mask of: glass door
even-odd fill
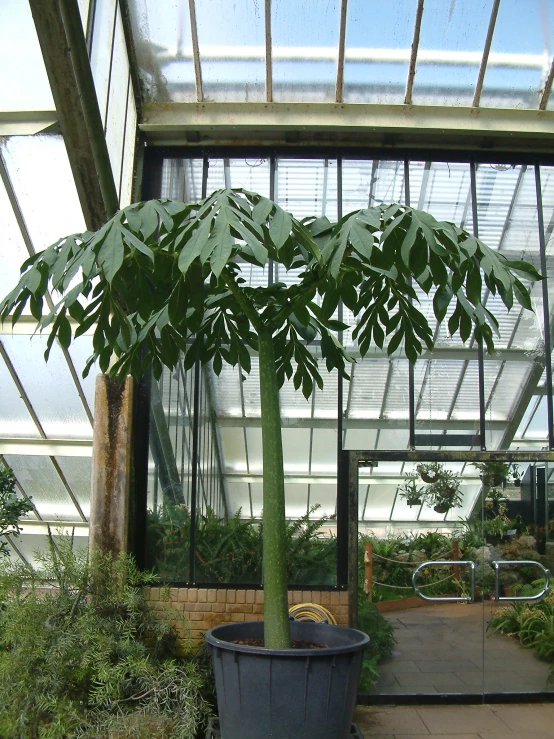
[[[478,463],[479,454],[451,454],[449,461],[422,463],[387,459],[359,469],[360,537],[366,548],[366,571],[369,563],[371,575],[365,579],[369,597],[383,616],[393,627],[396,642],[392,654],[379,665],[379,680],[371,690],[373,696],[411,699],[415,696],[472,696],[477,699],[493,694],[543,693],[552,689],[548,686],[549,664],[540,659],[541,639],[534,650],[525,633],[534,618],[539,626],[551,616],[554,624],[554,599],[550,594],[550,552],[554,550],[549,523],[553,513],[549,499],[551,468],[547,462]],[[514,623],[519,621],[521,628],[514,637]]]

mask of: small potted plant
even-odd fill
[[[457,474],[449,470],[445,469],[444,465],[438,464],[439,469],[437,473],[435,481],[429,487],[428,492],[429,502],[437,513],[447,513],[452,508],[457,507],[461,507],[463,499],[460,489],[460,479]]]
[[[431,484],[437,480],[444,468],[444,466],[437,462],[432,462],[430,463],[421,463],[416,466],[416,470],[421,479],[426,483]]]
[[[399,489],[400,498],[405,499],[409,507],[422,505],[424,501],[425,491],[425,486],[417,485],[417,481],[419,476],[415,473],[411,473],[405,476],[404,482]]]
[[[495,487],[504,486],[510,477],[511,468],[511,464],[507,462],[496,462],[472,463],[474,467],[480,471],[480,477],[484,485],[488,487]]]

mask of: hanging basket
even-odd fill
[[[500,487],[505,483],[506,479],[501,474],[497,473],[486,473],[479,476],[486,487]]]
[[[450,510],[451,506],[449,503],[445,502],[446,503],[439,503],[434,506],[434,510],[438,513],[446,513]]]
[[[421,472],[420,475],[421,478],[425,483],[430,484],[436,482],[438,475],[435,473],[434,475],[426,472]]]
[[[410,507],[423,505],[422,504],[423,502],[421,498],[417,497],[415,498],[407,498],[406,501],[407,503]]]

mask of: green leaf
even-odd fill
[[[209,241],[214,243],[213,249],[210,255],[210,265],[214,274],[218,277],[225,266],[232,252],[235,243],[230,230],[229,222],[222,221],[218,218],[211,235]]]
[[[119,229],[123,237],[129,244],[133,246],[139,251],[147,256],[154,263],[154,254],[152,250],[147,246],[130,231],[123,226],[118,224],[118,229]]]
[[[190,238],[182,247],[178,261],[178,267],[181,272],[186,275],[192,262],[199,257],[204,247],[210,236],[211,216],[203,222]]]
[[[404,329],[399,329],[391,338],[387,347],[387,353],[389,356],[399,347],[404,335]]]
[[[524,261],[514,260],[507,260],[507,267],[513,271],[521,275],[526,279],[532,281],[536,281],[545,279],[544,276],[539,273],[533,265]]]
[[[441,323],[445,316],[453,296],[452,290],[448,284],[443,287],[436,290],[433,300],[433,306],[434,314],[438,321]]]
[[[273,202],[265,197],[260,197],[258,201],[254,207],[252,211],[252,218],[256,223],[260,224],[264,223],[271,212],[273,208]]]
[[[98,254],[98,262],[104,274],[107,281],[110,285],[122,265],[124,256],[124,247],[120,230],[111,229],[104,241]]]
[[[278,206],[276,206],[276,210],[269,222],[269,231],[270,237],[278,252],[288,239],[292,228],[292,219],[289,213],[285,211]]]
[[[152,200],[148,201],[139,209],[140,221],[140,231],[142,234],[144,239],[147,240],[154,234],[158,227],[158,214]]]
[[[533,310],[530,296],[529,292],[525,286],[521,282],[521,281],[514,277],[514,292],[516,299],[521,306],[529,310]]]

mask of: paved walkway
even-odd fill
[[[496,705],[432,706],[419,707],[399,706],[363,706],[357,707],[354,719],[364,739],[412,739],[431,736],[435,739],[554,739],[554,704],[494,704]]]
[[[554,685],[547,686],[549,665],[535,657],[532,650],[522,648],[516,640],[500,635],[484,635],[484,630],[496,603],[477,604],[448,604],[432,605],[386,614],[387,619],[393,623],[397,642],[392,657],[381,664],[379,683],[370,691],[381,695],[450,693],[454,694],[481,693],[512,693],[554,691]],[[550,737],[554,739],[554,725]]]

